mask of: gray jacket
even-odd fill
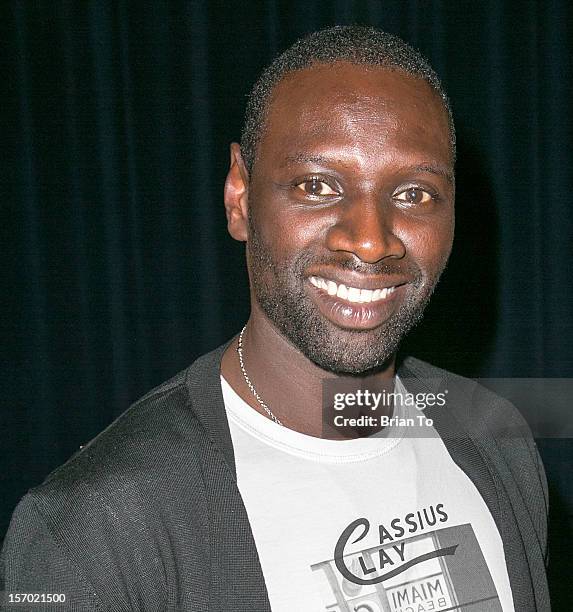
[[[24,593],[65,593],[67,605],[29,605],[30,610],[63,610],[259,612],[270,611],[265,585],[246,511],[237,487],[234,454],[220,386],[220,361],[226,345],[198,359],[190,367],[142,398],[93,440],[22,499],[14,513],[0,561],[0,591]],[[491,511],[502,538],[516,612],[550,611],[545,568],[547,536],[547,493],[544,473],[533,439],[515,407],[475,383],[408,357],[398,371],[409,392],[434,392],[448,387],[449,397],[446,408],[426,408],[455,462],[473,481]]]

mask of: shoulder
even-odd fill
[[[166,457],[173,454],[181,444],[184,438],[193,437],[196,432],[197,427],[185,382],[187,370],[185,370],[149,392],[133,404],[104,430],[86,444],[65,463],[50,474],[37,490],[55,489],[63,485],[71,485],[81,479],[82,483],[88,482],[92,485],[97,485],[98,481],[131,473],[132,477],[136,476],[139,470],[148,469],[152,464],[154,473],[163,469]]]
[[[516,406],[512,402],[492,391],[477,380],[468,378],[438,367],[413,357],[406,357],[399,371],[401,378],[412,383],[414,388],[424,391],[431,390],[435,392],[441,391],[446,393],[446,407],[451,417],[456,419],[460,425],[470,433],[488,433],[495,437],[519,437],[533,441],[532,435],[528,425]]]
[[[540,481],[545,490],[545,476],[537,448],[528,424],[514,404],[510,401],[494,392],[476,380],[467,378],[437,367],[415,358],[407,357],[398,373],[405,378],[405,386],[424,392],[430,390],[435,393],[444,392],[445,401],[443,407],[431,409],[431,415],[442,426],[437,428],[441,435],[456,435],[460,432],[469,437],[489,462],[499,468],[502,463],[507,465],[517,480],[524,482],[530,476]]]
[[[205,433],[194,412],[187,385],[188,368],[148,393],[137,401],[104,430],[84,446],[65,463],[50,474],[43,483],[29,491],[26,498],[56,537],[71,542],[73,537],[92,537],[99,533],[123,533],[122,540],[129,534],[135,538],[151,537],[152,525],[163,514],[173,517],[176,511],[170,499],[187,499],[197,513],[201,513],[204,486],[202,458],[207,441]]]
[[[100,597],[112,599],[120,594],[128,601],[129,585],[123,580],[127,576],[145,576],[151,566],[157,569],[152,579],[140,584],[141,592],[152,598],[169,591],[166,587],[177,573],[173,565],[176,552],[184,544],[198,561],[208,559],[208,516],[203,467],[209,441],[193,409],[189,391],[189,368],[145,395],[64,464],[49,475],[44,482],[27,493],[14,513],[3,553],[13,567],[24,559],[35,559],[34,564],[47,555],[54,559],[57,552],[61,567],[71,567]],[[163,604],[151,605],[149,609],[164,608]],[[192,574],[196,567],[190,562],[188,569]]]
[[[218,366],[224,346],[198,358],[187,368],[141,397],[103,431],[85,445],[64,464],[51,473],[41,485],[33,489],[29,493],[40,507],[48,507],[53,514],[60,506],[64,515],[75,511],[80,515],[95,505],[102,507],[131,503],[161,510],[169,493],[186,495],[189,488],[197,495],[202,488],[203,478],[203,462],[207,447],[213,447],[213,439],[205,414],[216,412],[218,397],[221,393]]]

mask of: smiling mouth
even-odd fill
[[[396,290],[396,286],[387,287],[376,289],[362,289],[350,286],[320,277],[316,276],[309,276],[309,282],[317,288],[326,291],[329,296],[335,296],[343,300],[353,303],[368,303],[381,301],[386,299]]]
[[[395,312],[400,304],[405,298],[408,282],[398,284],[390,286],[367,289],[338,283],[330,279],[318,276],[309,276],[307,285],[311,298],[322,315],[337,327],[351,331],[371,330],[384,324]]]

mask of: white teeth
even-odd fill
[[[372,298],[373,292],[372,290],[364,289],[362,289],[360,293],[361,302],[365,303],[370,302],[371,302]]]
[[[395,291],[396,287],[392,287],[372,290],[368,289],[361,289],[353,287],[348,287],[343,284],[338,284],[331,280],[327,280],[320,277],[310,276],[309,280],[314,286],[325,291],[331,296],[336,296],[345,300],[356,303],[367,303],[382,300],[386,298]]]
[[[348,288],[348,294],[347,299],[352,302],[361,302],[361,290],[357,288]]]

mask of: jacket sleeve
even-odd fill
[[[52,535],[49,528],[34,502],[32,497],[29,493],[21,501],[14,512],[3,546],[0,558],[0,592],[5,591],[1,609],[6,611],[27,609],[63,612],[67,610],[81,610],[87,612],[103,610],[95,592],[67,556],[64,549]],[[8,594],[22,594],[56,594],[65,596],[65,603],[9,604]]]

